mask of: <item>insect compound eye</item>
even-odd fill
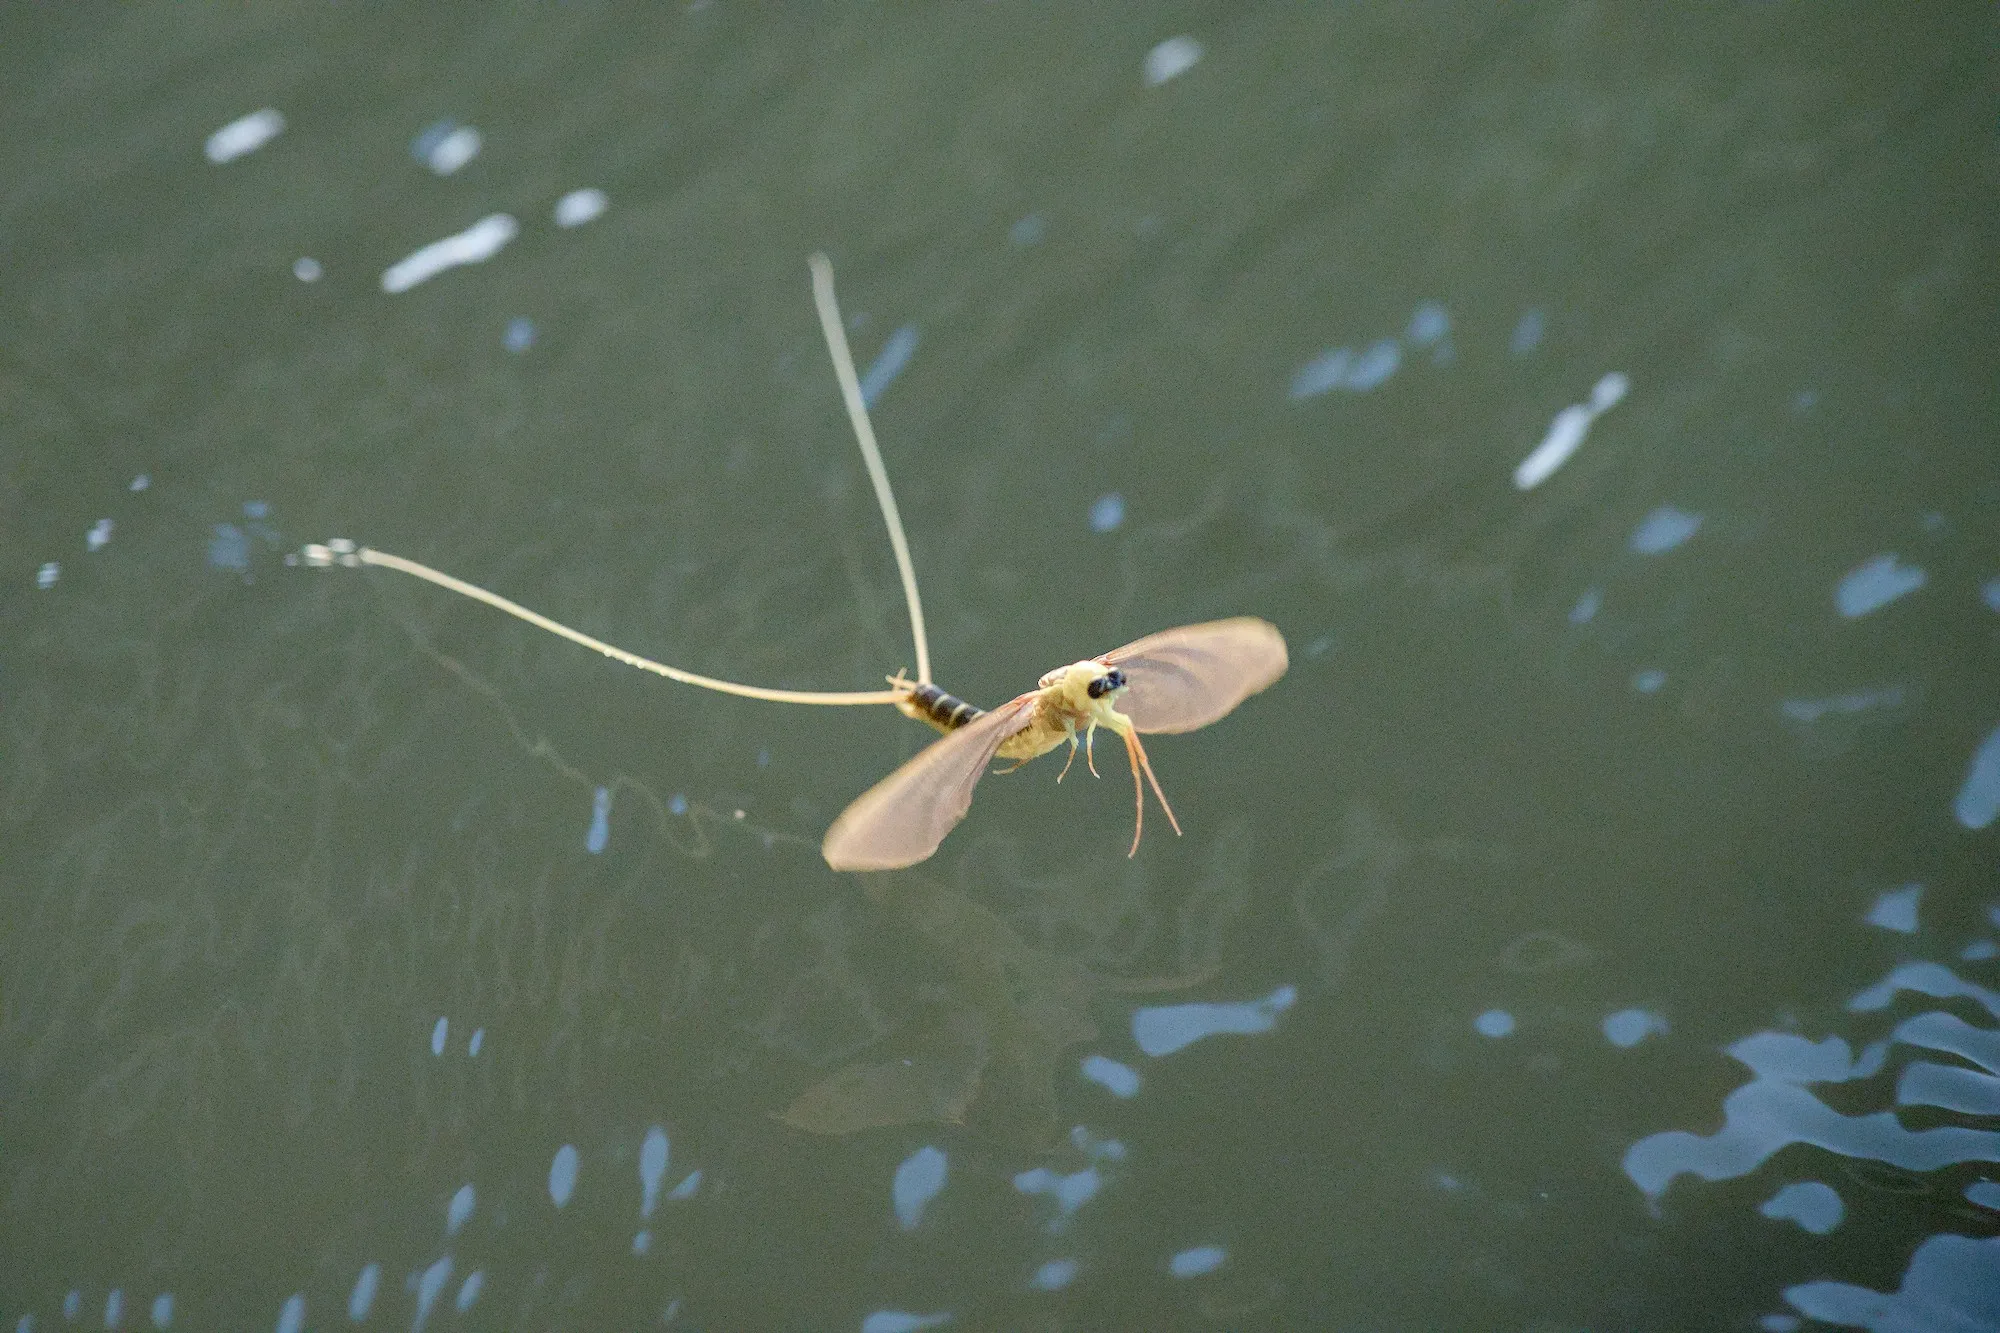
[[[1127,682],[1126,674],[1118,668],[1110,668],[1106,674],[1090,682],[1086,690],[1090,698],[1097,699],[1113,691],[1124,687]]]

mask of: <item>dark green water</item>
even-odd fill
[[[2000,394],[1996,394],[1996,32],[1991,7],[1804,4],[857,6],[780,15],[723,3],[636,9],[14,8],[0,19],[0,1327],[605,1327],[1538,1330],[2000,1325],[2000,874]],[[990,782],[936,858],[893,877],[836,876],[816,851],[830,819],[926,738],[890,711],[786,709],[671,686],[400,575],[287,565],[300,545],[341,535],[437,565],[640,653],[710,674],[800,688],[866,689],[913,661],[893,567],[814,321],[804,257],[829,251],[863,368],[892,347],[874,414],[928,597],[938,680],[990,705],[1057,665],[1173,624],[1257,613],[1287,633],[1291,673],[1219,726],[1149,746],[1187,836],[1154,819],[1133,861],[1123,761],[1055,787],[1052,760]],[[519,222],[497,254],[387,294],[392,264],[495,213]],[[1611,374],[1629,386],[1564,465],[1526,491],[1513,472]],[[478,154],[440,176],[412,148],[443,120],[478,129]],[[207,136],[267,106],[283,132],[219,164]],[[1204,1015],[1241,1027],[1156,1056],[1153,1035]],[[1147,52],[1184,33],[1199,61],[1149,87]],[[558,198],[600,188],[603,216],[559,228]]]

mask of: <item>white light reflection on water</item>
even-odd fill
[[[1442,304],[1434,301],[1428,301],[1419,305],[1413,313],[1404,337],[1417,346],[1441,346],[1448,338],[1451,325],[1448,312]]]
[[[661,1185],[669,1163],[670,1147],[668,1136],[661,1126],[656,1125],[649,1128],[642,1143],[638,1166],[638,1171],[642,1187],[641,1218],[651,1217],[657,1204]]]
[[[417,1309],[412,1325],[411,1333],[418,1333],[423,1327],[452,1273],[453,1263],[451,1256],[447,1254],[434,1262],[420,1274],[411,1274],[411,1283],[417,1296]]]
[[[1213,1246],[1201,1246],[1180,1251],[1173,1255],[1168,1262],[1168,1270],[1172,1276],[1183,1279],[1207,1274],[1216,1271],[1227,1261],[1227,1251],[1221,1247]]]
[[[548,1190],[555,1207],[562,1209],[570,1201],[576,1185],[579,1167],[579,1152],[573,1145],[563,1144],[553,1157],[548,1178]]]
[[[445,119],[428,126],[413,139],[410,148],[411,156],[441,177],[453,174],[477,156],[483,145],[483,137],[477,129]]]
[[[519,225],[511,215],[491,213],[463,231],[425,245],[383,271],[380,282],[383,291],[392,294],[402,293],[451,268],[482,262],[494,256],[518,234]]]
[[[1907,990],[1940,999],[1963,998],[1974,1000],[1996,1017],[2000,1017],[2000,994],[1959,977],[1948,968],[1935,962],[1919,961],[1896,966],[1883,981],[1863,990],[1850,1000],[1847,1007],[1854,1012],[1871,1012],[1886,1008],[1899,990]]]
[[[379,1289],[381,1267],[379,1263],[371,1262],[362,1269],[351,1292],[347,1308],[350,1320],[359,1323],[368,1317]]]
[[[553,220],[557,226],[565,229],[581,226],[602,216],[608,208],[608,196],[601,189],[587,187],[568,192],[559,199],[553,209]]]
[[[1919,884],[1909,884],[1897,890],[1884,892],[1878,897],[1864,918],[1868,924],[1902,933],[1914,933],[1918,928],[1918,909],[1923,887]]]
[[[1916,1061],[1904,1067],[1898,1079],[1897,1100],[1899,1105],[1924,1105],[1979,1116],[2000,1116],[2000,1077],[1927,1061]]]
[[[447,1041],[449,1026],[448,1017],[440,1016],[436,1021],[432,1033],[430,1044],[430,1048],[434,1057],[441,1057]]]
[[[1531,308],[1522,314],[1510,336],[1509,343],[1510,354],[1516,357],[1527,357],[1538,348],[1546,332],[1546,316],[1540,308]]]
[[[872,408],[889,386],[908,366],[919,343],[919,331],[914,324],[899,327],[892,333],[875,359],[860,377],[860,389],[864,404]]]
[[[470,1218],[475,1208],[476,1194],[473,1185],[466,1183],[455,1193],[448,1206],[446,1224],[447,1237],[456,1235]]]
[[[1628,543],[1630,550],[1637,554],[1648,555],[1664,554],[1684,544],[1698,532],[1704,521],[1703,515],[1679,509],[1671,505],[1662,505],[1649,512],[1632,533]]]
[[[1144,60],[1142,74],[1145,85],[1149,87],[1158,86],[1192,69],[1203,56],[1203,46],[1197,39],[1186,35],[1180,35],[1161,42],[1150,50]]]
[[[863,1318],[861,1325],[862,1333],[917,1333],[921,1330],[939,1327],[949,1324],[954,1317],[949,1313],[940,1313],[921,1315],[908,1312],[883,1310],[871,1313]]]
[[[1811,724],[1828,715],[1856,714],[1877,708],[1899,706],[1904,702],[1905,694],[1903,687],[1893,685],[1874,689],[1866,689],[1818,699],[1789,698],[1781,703],[1780,711],[1788,720],[1804,724]]]
[[[1099,1139],[1083,1126],[1073,1127],[1069,1141],[1091,1164],[1077,1171],[1066,1174],[1046,1167],[1038,1167],[1018,1173],[1012,1180],[1016,1190],[1027,1195],[1046,1195],[1053,1201],[1056,1211],[1047,1221],[1046,1228],[1051,1233],[1063,1232],[1077,1211],[1097,1195],[1106,1182],[1106,1177],[1097,1164],[1103,1162],[1123,1162],[1127,1156],[1126,1145],[1115,1139]]]
[[[1623,400],[1629,389],[1629,378],[1618,371],[1602,376],[1593,388],[1589,403],[1567,406],[1557,413],[1542,441],[1515,469],[1512,480],[1517,489],[1528,490],[1544,482],[1567,462],[1584,442],[1596,418]]]
[[[161,1293],[155,1297],[150,1310],[151,1322],[156,1329],[166,1329],[171,1325],[173,1313],[174,1299],[171,1293]]]
[[[114,1287],[107,1295],[105,1313],[105,1325],[107,1329],[116,1328],[123,1318],[123,1291]]]
[[[1074,1279],[1079,1271],[1079,1263],[1076,1259],[1063,1258],[1048,1261],[1042,1264],[1028,1280],[1028,1287],[1038,1291],[1056,1291],[1068,1286]]]
[[[1654,1201],[1683,1173],[1717,1181],[1747,1175],[1787,1145],[1806,1144],[1852,1158],[1871,1159],[1918,1173],[1973,1161],[2000,1162],[2000,1133],[1961,1124],[1907,1130],[1891,1109],[1848,1116],[1836,1112],[1807,1090],[1808,1084],[1869,1079],[1884,1068],[1895,1046],[1944,1051],[1980,1066],[1984,1072],[1920,1059],[1907,1062],[1899,1073],[1897,1104],[1924,1105],[1984,1118],[2000,1115],[2000,1029],[1977,1026],[1954,1014],[1932,1010],[1906,1019],[1893,1030],[1890,1041],[1875,1043],[1854,1059],[1844,1038],[1830,1037],[1816,1043],[1791,1033],[1765,1032],[1741,1039],[1726,1052],[1751,1069],[1755,1078],[1723,1099],[1724,1127],[1706,1137],[1678,1130],[1651,1135],[1632,1145],[1623,1159],[1627,1175]],[[1973,1000],[2000,1017],[2000,995],[1959,977],[1940,964],[1919,961],[1898,965],[1883,981],[1856,994],[1846,1008],[1865,1014],[1886,1009],[1900,993]],[[1765,1205],[1765,1215],[1788,1218],[1813,1231],[1830,1230],[1840,1219],[1837,1196],[1823,1188],[1782,1192]],[[1795,1307],[1823,1318],[1813,1296],[1803,1300],[1787,1292]],[[1838,1288],[1848,1293],[1866,1290],[1835,1284],[1810,1284],[1822,1297]]]
[[[609,816],[612,805],[612,795],[608,787],[598,786],[594,792],[591,819],[585,841],[586,850],[593,855],[602,853],[608,844],[609,834]]]
[[[483,1270],[475,1270],[465,1279],[454,1301],[456,1311],[461,1314],[467,1312],[478,1298],[483,1288],[485,1274]]]
[[[1086,1079],[1103,1087],[1119,1098],[1128,1099],[1136,1095],[1141,1085],[1141,1076],[1136,1070],[1106,1056],[1093,1054],[1080,1061],[1080,1073]]]
[[[1876,556],[1851,571],[1840,580],[1835,593],[1836,606],[1843,617],[1856,618],[1866,615],[1924,586],[1927,581],[1927,573],[1921,567],[1900,565],[1896,554],[1890,553]]]
[[[1253,1035],[1274,1029],[1280,1015],[1296,1002],[1297,990],[1287,983],[1259,1000],[1233,1003],[1201,1003],[1141,1008],[1134,1013],[1132,1025],[1136,1045],[1148,1056],[1161,1057],[1178,1051],[1194,1042],[1213,1035]]]
[[[1921,1173],[1971,1161],[2000,1162],[2000,1132],[1955,1124],[1910,1131],[1888,1110],[1843,1117],[1805,1090],[1808,1084],[1869,1079],[1883,1069],[1895,1045],[1942,1051],[1981,1067],[1977,1070],[1920,1059],[1908,1061],[1898,1073],[1897,1104],[1922,1105],[1990,1120],[2000,1114],[2000,1028],[1982,1027],[1950,1012],[1928,1011],[1907,1018],[1894,1028],[1891,1041],[1874,1043],[1855,1059],[1842,1037],[1813,1042],[1789,1033],[1765,1032],[1745,1038],[1727,1050],[1756,1076],[1724,1099],[1725,1126],[1707,1138],[1674,1130],[1635,1142],[1624,1158],[1627,1175],[1653,1200],[1681,1173],[1716,1181],[1749,1174],[1781,1148],[1800,1143]],[[1782,1293],[1793,1308],[1817,1320],[1880,1329],[2000,1327],[2000,1242],[1941,1233],[1922,1242],[1893,1294],[1828,1279],[1794,1286]],[[1857,1014],[1881,1011],[1903,993],[1973,1001],[2000,1018],[2000,994],[1959,977],[1941,964],[1921,960],[1899,965],[1882,981],[1856,994],[1846,1007]],[[1845,1209],[1836,1192],[1820,1182],[1797,1182],[1779,1189],[1759,1210],[1767,1217],[1794,1222],[1809,1232],[1823,1235],[1840,1225]],[[1916,885],[1885,896],[1889,928],[1915,927]],[[2000,1207],[2000,1188],[1983,1181],[1965,1191],[1969,1201]],[[1797,1326],[1790,1315],[1769,1315],[1759,1325],[1773,1329]]]
[[[248,114],[217,129],[205,141],[204,154],[214,164],[223,164],[255,151],[282,133],[286,123],[283,114],[274,108],[265,108]]]
[[[1050,1222],[1050,1230],[1060,1230],[1071,1216],[1098,1193],[1103,1184],[1103,1176],[1094,1165],[1073,1173],[1062,1174],[1045,1167],[1039,1167],[1019,1173],[1013,1179],[1014,1187],[1023,1194],[1048,1196],[1055,1201],[1058,1213]]]
[[[892,1181],[892,1203],[899,1226],[906,1231],[918,1226],[928,1205],[946,1186],[948,1175],[947,1155],[934,1146],[926,1145],[913,1153],[898,1166]]]
[[[1401,364],[1401,349],[1396,339],[1381,339],[1370,345],[1359,357],[1348,371],[1344,388],[1354,392],[1367,392],[1378,387],[1394,374]]]
[[[1667,1034],[1670,1030],[1667,1020],[1659,1014],[1640,1009],[1625,1009],[1607,1016],[1602,1022],[1602,1030],[1607,1040],[1614,1046],[1624,1049],[1636,1046],[1648,1036]]]
[[[275,1326],[275,1333],[301,1333],[304,1327],[306,1308],[303,1293],[294,1293],[284,1303]]]
[[[1472,1026],[1479,1035],[1492,1039],[1498,1039],[1510,1036],[1516,1029],[1516,1020],[1512,1014],[1502,1009],[1491,1009],[1481,1013],[1474,1018]]]
[[[1787,1184],[1759,1207],[1759,1212],[1769,1219],[1791,1221],[1812,1234],[1820,1235],[1829,1234],[1844,1218],[1844,1206],[1837,1192],[1823,1182],[1809,1181]]]
[[[1804,1283],[1785,1290],[1785,1299],[1807,1316],[1833,1324],[1864,1327],[1890,1333],[1920,1333],[1924,1330],[1967,1330],[2000,1328],[2000,1236],[1977,1239],[1943,1233],[1929,1238],[1914,1253],[1897,1292],[1887,1293],[1833,1280]]]
[[[1108,533],[1120,527],[1125,519],[1126,507],[1125,501],[1121,494],[1113,492],[1098,497],[1090,506],[1088,519],[1091,530],[1096,533]]]
[[[1749,1174],[1779,1150],[1795,1143],[1809,1144],[1851,1157],[1871,1158],[1915,1172],[1968,1161],[2000,1161],[2000,1133],[1950,1126],[1920,1131],[1905,1130],[1891,1111],[1847,1117],[1836,1113],[1797,1083],[1760,1078],[1735,1090],[1723,1102],[1725,1125],[1716,1134],[1705,1137],[1674,1130],[1644,1138],[1626,1152],[1625,1172],[1647,1195],[1657,1197],[1682,1173],[1713,1181]]]
[[[1349,346],[1325,350],[1294,374],[1288,389],[1288,398],[1299,401],[1337,390],[1360,393],[1375,389],[1388,380],[1401,365],[1401,350],[1396,338],[1379,339],[1358,355]]]
[[[1954,800],[1954,814],[1960,825],[1976,831],[1989,827],[2000,814],[2000,726],[1996,726],[1984,739],[1971,758],[1965,777]]]

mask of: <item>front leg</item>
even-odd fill
[[[1078,747],[1078,743],[1073,723],[1066,723],[1066,737],[1069,747],[1069,752],[1062,770],[1059,772],[1057,780],[1059,784],[1072,764]],[[1094,764],[1090,768],[1095,777]]]

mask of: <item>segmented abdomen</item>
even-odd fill
[[[914,706],[916,716],[945,732],[949,732],[965,725],[983,714],[983,710],[951,695],[931,683],[914,686],[908,697],[908,702]]]

